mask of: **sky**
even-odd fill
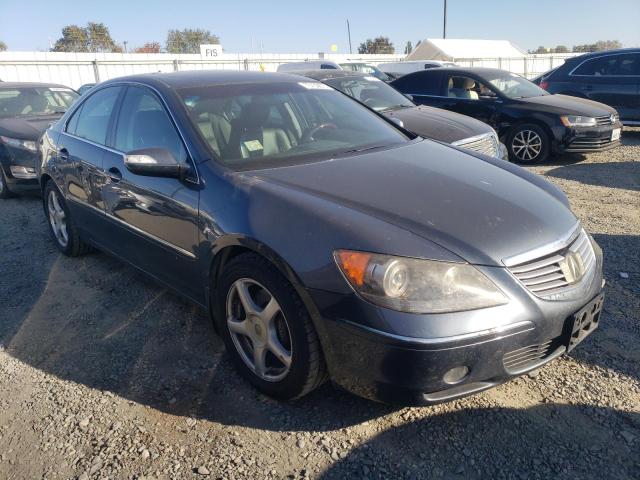
[[[89,21],[104,22],[118,44],[127,41],[129,50],[150,41],[158,41],[164,46],[168,29],[197,28],[207,29],[220,36],[222,45],[226,53],[241,52],[291,53],[329,52],[332,44],[337,45],[339,53],[349,53],[346,19],[350,20],[353,51],[366,39],[381,35],[388,36],[401,54],[407,41],[415,42],[425,38],[442,38],[443,0],[413,0],[377,2],[360,0],[334,1],[275,0],[267,1],[240,0],[221,2],[213,0],[112,0],[96,2],[89,0],[0,0],[0,38],[11,50],[44,51],[60,37],[62,27],[69,24],[85,25]],[[598,40],[619,40],[626,46],[640,47],[640,0],[448,0],[447,37],[508,40],[525,50],[546,46],[592,43]]]

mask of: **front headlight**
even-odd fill
[[[567,116],[561,116],[560,119],[564,126],[569,127],[573,126],[573,127],[577,126],[588,127],[597,125],[596,119],[593,117],[577,116],[569,115]]]
[[[5,144],[9,146],[26,150],[34,152],[36,151],[36,142],[29,140],[17,139],[4,136],[0,136],[0,141]]]
[[[468,264],[444,262],[337,249],[334,253],[335,261],[349,283],[361,296],[375,304],[395,310],[414,313],[442,313],[477,309],[501,305],[507,303],[507,298],[490,280],[474,267]]]

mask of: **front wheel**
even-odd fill
[[[543,161],[548,157],[550,149],[549,138],[545,131],[539,126],[535,124],[522,124],[514,127],[508,137],[507,145],[510,160],[518,163],[529,164],[538,163]]]
[[[233,258],[225,267],[218,282],[217,315],[218,330],[224,338],[227,349],[235,365],[243,377],[264,393],[279,399],[288,400],[303,396],[321,384],[325,377],[325,366],[318,337],[307,310],[291,285],[271,263],[257,254],[247,253]]]
[[[0,199],[6,199],[10,198],[14,196],[13,194],[9,189],[7,184],[5,175],[2,169],[2,167],[0,164]]]

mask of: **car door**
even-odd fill
[[[68,201],[68,207],[76,221],[78,227],[86,238],[100,243],[105,234],[104,207],[102,195],[102,188],[106,180],[103,165],[103,157],[109,150],[106,144],[107,135],[119,97],[122,92],[122,87],[114,86],[101,89],[88,96],[74,112],[64,126],[58,140],[57,162],[63,183],[62,188]]]
[[[202,283],[197,261],[199,188],[195,166],[191,164],[191,175],[184,179],[149,176],[134,174],[125,167],[124,156],[127,152],[143,148],[164,148],[170,151],[176,159],[184,163],[192,162],[177,129],[159,96],[147,86],[127,86],[114,126],[112,135],[113,149],[106,154],[103,161],[108,180],[103,189],[103,194],[106,216],[113,223],[116,234],[112,237],[112,249],[118,254],[161,280],[169,282],[186,295],[198,300],[202,298]]]
[[[499,127],[499,111],[498,107],[501,101],[496,92],[478,79],[469,75],[459,73],[445,74],[443,85],[444,89],[444,93],[437,106],[465,115],[469,116],[488,124],[495,128]]]
[[[570,74],[570,78],[579,85],[579,91],[586,97],[592,100],[606,104],[616,109],[622,119],[629,120],[640,119],[640,98],[637,91],[640,77],[640,54],[634,53],[616,54],[605,55],[588,60],[577,66]]]

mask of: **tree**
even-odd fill
[[[412,42],[410,41],[409,40],[406,44],[404,51],[405,56],[406,55],[410,54],[413,50]]]
[[[110,35],[108,28],[102,23],[89,22],[85,28],[75,25],[71,25],[65,26],[62,30],[62,37],[56,41],[52,51],[67,52],[118,52],[123,51],[121,47],[117,45]]]
[[[554,48],[555,53],[569,53],[570,51],[568,47],[564,45],[559,45]]]
[[[161,47],[160,43],[155,41],[153,42],[149,42],[145,43],[142,47],[135,48],[133,52],[136,53],[160,53]]]
[[[88,48],[90,52],[112,52],[118,50],[115,42],[111,37],[108,28],[102,23],[89,22],[86,28],[88,43]]]
[[[375,38],[374,40],[368,39],[364,42],[359,45],[358,52],[361,54],[391,54],[395,53],[395,49],[393,45],[390,41],[388,37],[384,37],[380,36]]]
[[[5,51],[7,50],[7,46],[4,42],[0,41],[0,53],[1,51]]]
[[[213,34],[208,30],[198,29],[184,29],[182,30],[169,30],[167,37],[166,46],[167,52],[175,54],[192,54],[200,52],[200,45],[205,44],[220,44],[220,39],[217,35]]]
[[[53,51],[62,52],[88,52],[88,42],[87,31],[83,28],[76,25],[67,25],[62,30],[62,37],[57,40],[53,48]]]
[[[622,44],[616,40],[606,40],[604,41],[600,40],[593,44],[589,44],[577,45],[573,47],[573,52],[579,52],[577,53],[600,51],[622,48]]]

